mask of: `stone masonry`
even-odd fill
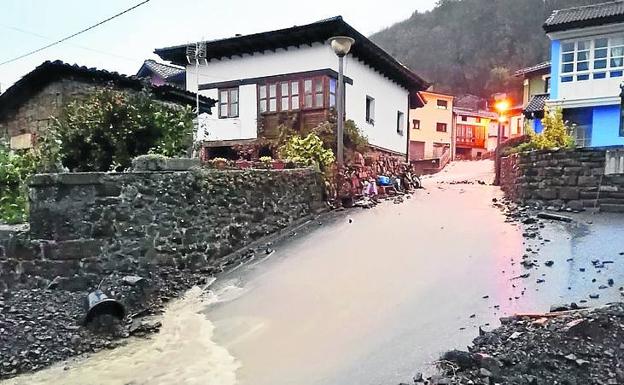
[[[113,271],[132,273],[160,265],[180,268],[217,270],[227,262],[226,255],[252,242],[286,227],[322,209],[324,185],[319,173],[311,169],[277,170],[231,170],[223,171],[198,169],[178,172],[165,171],[118,173],[76,173],[35,175],[30,186],[30,234],[18,233],[0,243],[0,287],[43,285],[57,276],[70,277],[89,286]]]
[[[605,167],[606,148],[583,148],[571,150],[537,151],[511,155],[502,159],[501,176],[501,187],[509,197],[523,202],[539,201],[549,205],[560,206],[564,205],[573,209],[581,209],[585,207],[593,207],[600,203],[606,204],[624,199],[624,175],[604,175]]]

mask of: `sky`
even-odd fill
[[[364,34],[368,35],[409,17],[417,10],[423,12],[433,8],[437,0],[390,0],[386,3],[378,0],[320,0],[308,1],[274,0],[151,0],[149,2],[122,16],[56,46],[17,61],[0,66],[0,88],[2,92],[21,77],[46,60],[61,60],[69,63],[105,69],[131,75],[136,73],[145,59],[160,59],[152,53],[155,48],[183,44],[201,39],[208,40],[271,30],[305,24],[329,17],[340,15],[350,24]],[[46,45],[83,29],[141,2],[137,0],[0,0],[0,63]]]

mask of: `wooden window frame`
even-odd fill
[[[443,122],[437,122],[436,125],[436,132],[444,132],[444,133],[448,132],[448,124]],[[440,128],[442,125],[444,128],[442,131]]]
[[[436,108],[439,109],[444,110],[448,110],[448,101],[443,99],[436,99]],[[441,102],[442,104],[442,105],[440,104]]]
[[[420,126],[421,122],[419,119],[413,119],[412,121],[413,125],[412,128],[415,129],[420,130]]]
[[[239,87],[232,87],[228,88],[224,88],[218,89],[219,109],[218,114],[220,119],[238,118],[240,114],[240,96]],[[222,108],[223,104],[227,106],[227,114],[224,116],[222,113]],[[232,98],[231,94],[235,91],[236,93],[236,103],[231,102]],[[222,93],[226,91],[227,97],[227,101],[224,102],[222,99]],[[236,113],[235,116],[232,112],[232,105],[236,104]]]
[[[284,112],[294,112],[335,108],[330,102],[332,96],[336,99],[336,92],[331,92],[331,85],[332,79],[337,83],[336,79],[326,75],[316,76],[274,79],[264,82],[256,84],[257,94],[257,106],[259,115],[274,114]],[[276,110],[270,111],[270,102],[275,98]],[[311,90],[306,92],[305,87],[306,81],[311,81]],[[270,90],[273,85],[276,88],[275,97],[270,97]],[[309,95],[312,99],[312,106],[306,106],[306,99]],[[283,84],[287,84],[288,94],[284,95],[283,88]],[[283,104],[288,97],[288,109],[284,109]],[[263,112],[261,106],[264,101],[267,109]],[[293,93],[293,87],[296,83],[296,93]],[[319,96],[323,101],[318,105]]]

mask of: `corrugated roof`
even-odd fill
[[[350,36],[356,40],[350,53],[377,70],[384,75],[411,90],[418,91],[426,89],[430,84],[345,22],[341,15],[309,24],[271,31],[205,42],[208,60],[256,52],[260,52],[293,46],[309,45],[316,42],[324,43],[333,36]],[[188,44],[157,49],[154,52],[163,59],[178,65],[187,65],[186,52]]]
[[[524,114],[528,114],[540,112],[544,111],[546,101],[549,99],[549,94],[538,94],[533,96],[529,102],[524,110]]]
[[[544,30],[549,33],[558,31],[620,22],[624,22],[624,1],[618,0],[585,6],[563,9],[554,11],[546,21],[543,26]]]

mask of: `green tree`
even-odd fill
[[[314,165],[324,172],[328,171],[331,166],[335,161],[334,155],[331,149],[325,147],[323,142],[319,136],[313,133],[311,133],[304,137],[298,135],[294,135],[279,149],[280,155],[283,159],[289,159],[298,163],[308,165]]]
[[[49,133],[45,136],[50,149],[57,152],[63,165],[74,171],[95,171],[122,170],[130,166],[132,157],[149,153],[161,154],[167,156],[177,156],[185,154],[192,141],[193,117],[190,107],[181,108],[168,106],[154,100],[147,91],[130,94],[110,88],[104,88],[95,91],[83,100],[78,100],[69,104],[65,110],[62,118],[57,120]],[[56,142],[59,148],[53,149]]]

